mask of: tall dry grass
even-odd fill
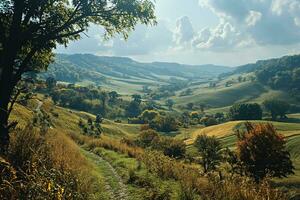
[[[64,135],[52,130],[45,134],[41,134],[40,130],[28,125],[24,130],[18,130],[11,134],[11,137],[8,155],[6,159],[2,158],[0,164],[1,171],[0,186],[0,199],[85,199],[89,199],[93,193],[91,185],[96,184],[89,172],[90,167],[83,156],[81,155],[78,147],[71,139]]]
[[[179,198],[183,200],[195,200],[199,199],[206,200],[287,200],[288,198],[280,191],[272,188],[267,180],[266,180],[259,184],[254,183],[252,180],[246,177],[238,176],[230,176],[226,177],[225,174],[222,178],[217,174],[205,175],[198,166],[184,163],[184,162],[176,160],[162,154],[162,152],[154,151],[145,151],[144,149],[137,147],[128,145],[118,140],[105,137],[100,138],[102,139],[94,139],[76,134],[71,136],[74,140],[84,145],[90,150],[100,147],[122,153],[134,158],[144,163],[148,170],[163,179],[170,179],[177,180],[181,186],[181,190]]]

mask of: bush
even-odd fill
[[[149,130],[142,131],[140,135],[139,135],[137,140],[136,143],[137,143],[139,147],[140,146],[144,148],[150,147],[158,143],[159,141],[159,136],[157,132],[153,130],[149,129]]]
[[[185,143],[181,140],[165,137],[163,139],[162,137],[158,145],[159,147],[157,148],[162,148],[164,155],[174,158],[179,159],[184,157],[185,155],[186,147]]]

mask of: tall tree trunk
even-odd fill
[[[7,150],[9,142],[8,117],[9,119],[8,109],[10,97],[7,90],[5,92],[5,87],[2,85],[0,85],[0,98],[1,96],[0,103],[0,154],[5,154]]]
[[[15,80],[13,80],[13,64],[9,65],[11,66],[6,65],[6,68],[4,68],[0,77],[0,151],[1,155],[6,153],[9,142],[9,124],[8,120],[9,118],[9,114],[10,114],[8,110],[10,101],[15,85],[18,82]],[[1,60],[3,64],[3,62],[5,60]]]

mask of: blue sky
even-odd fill
[[[299,53],[300,43],[300,0],[156,0],[156,13],[159,24],[154,27],[137,26],[135,31],[131,33],[128,41],[124,41],[120,36],[116,36],[109,41],[104,42],[102,39],[103,31],[100,27],[91,27],[88,33],[89,37],[84,36],[80,41],[70,44],[68,48],[59,47],[57,51],[61,53],[91,53],[99,55],[122,56],[130,57],[137,60],[146,62],[159,61],[177,62],[189,64],[205,64],[209,63],[223,65],[234,66],[256,61],[257,60]]]

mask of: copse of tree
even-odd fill
[[[218,122],[214,117],[210,116],[204,116],[206,117],[202,117],[200,120],[200,123],[206,126],[206,127],[216,125],[218,124]]]
[[[166,115],[166,116],[159,115],[153,120],[149,123],[150,127],[158,131],[167,132],[177,131],[179,127],[179,123],[176,119],[176,118],[170,115]]]
[[[271,113],[272,120],[276,120],[278,116],[282,119],[286,118],[286,114],[288,111],[290,107],[291,106],[287,103],[283,101],[279,100],[271,99],[272,100],[267,100],[263,102],[263,105],[266,110]]]
[[[15,87],[25,72],[45,70],[52,61],[54,56],[53,49],[56,49],[57,44],[66,45],[71,41],[80,39],[80,34],[88,29],[89,25],[93,24],[100,25],[106,32],[106,38],[118,33],[127,38],[129,32],[139,23],[150,25],[156,24],[156,19],[154,13],[154,4],[149,0],[142,0],[120,1],[111,0],[103,1],[88,1],[84,0],[70,1],[61,0],[29,1],[12,1],[6,0],[0,2],[0,66],[0,133],[1,151],[6,151],[9,140],[9,126],[8,122],[10,106],[14,106],[10,102]]]
[[[231,120],[261,120],[262,118],[262,110],[260,105],[256,103],[246,103],[244,104],[235,104],[231,107],[229,111],[228,116]]]
[[[143,111],[141,115],[139,117],[143,123],[148,124],[152,121],[158,116],[159,116],[159,113],[157,111],[151,110],[147,110]]]
[[[178,159],[183,158],[185,155],[185,150],[186,146],[182,140],[175,139],[170,137],[165,137],[161,136],[155,131],[151,129],[147,129],[147,130],[142,131],[138,137],[134,142],[137,146],[139,146],[143,148],[148,148],[161,151],[167,156]]]
[[[246,123],[246,132],[238,133],[238,137],[237,150],[238,159],[243,163],[246,173],[251,177],[257,182],[258,182],[264,178],[268,175],[274,177],[281,178],[294,173],[294,168],[291,161],[289,152],[286,149],[286,142],[283,135],[278,134],[272,124],[260,124],[256,125],[251,123]]]
[[[202,165],[205,174],[206,173],[216,169],[216,168],[220,163],[222,159],[222,148],[221,144],[218,140],[218,139],[214,137],[210,137],[206,135],[199,135],[194,143],[194,145],[197,149],[201,158],[200,164]]]

